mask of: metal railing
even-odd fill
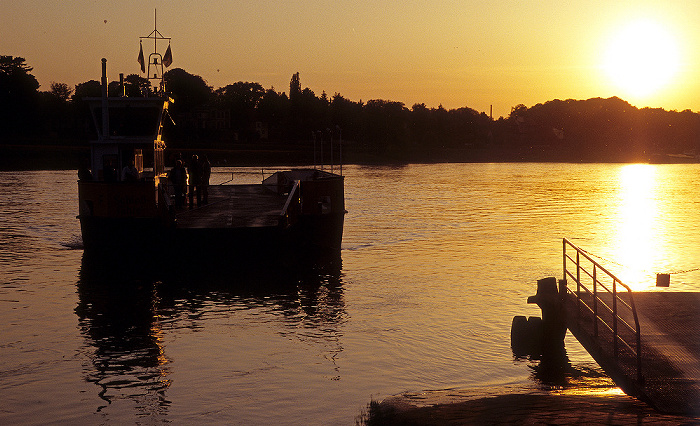
[[[343,155],[342,150],[343,146],[342,137],[342,130],[338,125],[333,129],[327,129],[324,131],[312,131],[312,138],[314,146],[314,168],[325,169],[326,165],[330,166],[331,173],[335,173],[334,169],[337,165],[340,171],[339,174],[343,176]],[[330,153],[329,152],[329,158],[324,157],[324,150],[325,140],[327,140]],[[336,150],[338,154],[334,154],[334,145],[337,145]],[[329,162],[326,164],[326,159]]]
[[[301,201],[300,196],[300,186],[301,182],[297,180],[290,191],[284,206],[280,214],[281,223],[286,227],[291,225],[296,222],[300,212],[300,205]]]
[[[577,317],[580,323],[582,313],[592,314],[594,340],[600,344],[599,333],[599,325],[612,334],[613,352],[616,360],[620,354],[620,344],[629,351],[636,359],[636,369],[638,384],[643,384],[641,353],[641,336],[639,322],[631,289],[598,263],[585,251],[564,238],[563,243],[563,269],[565,281],[571,279],[576,282],[576,291],[567,286],[567,291],[575,297],[578,312]],[[629,303],[622,298],[619,290],[628,296]],[[631,325],[623,316],[633,319]],[[631,338],[623,335],[631,335]]]

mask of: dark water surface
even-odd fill
[[[153,269],[148,260],[108,266],[84,258],[80,245],[75,171],[0,172],[0,321],[0,424],[204,423],[229,424],[352,424],[369,402],[405,391],[481,388],[546,388],[553,384],[537,375],[534,361],[514,360],[509,341],[512,316],[541,314],[535,306],[525,304],[538,278],[561,275],[561,238],[566,237],[599,257],[601,262],[636,290],[653,290],[656,272],[671,273],[671,291],[700,291],[699,165],[448,164],[396,167],[345,166],[347,215],[340,268],[282,271],[207,263]],[[595,383],[597,367],[571,336],[567,336],[567,351],[574,373],[553,383],[583,392]],[[215,169],[214,180],[221,182],[231,178],[230,169]]]

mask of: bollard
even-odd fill
[[[563,299],[564,295],[559,294],[556,277],[548,277],[537,281],[537,292],[535,296],[529,296],[526,303],[533,303],[538,305],[542,312],[542,355],[561,352],[564,346],[564,338],[567,330]],[[566,291],[565,285],[561,285],[562,291]]]
[[[542,355],[543,341],[543,334],[542,319],[539,317],[514,316],[511,328],[511,348],[515,357],[523,357],[528,356],[532,359],[538,359]]]
[[[511,348],[515,357],[520,357],[528,355],[530,351],[529,339],[527,325],[527,318],[524,316],[515,316],[512,321],[511,328]]]
[[[659,287],[669,287],[670,285],[670,274],[665,274],[657,273],[656,280],[656,286]]]

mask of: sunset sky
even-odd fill
[[[52,81],[74,84],[100,78],[100,58],[107,57],[110,80],[117,79],[119,73],[140,73],[138,62],[139,36],[147,36],[154,28],[154,12],[157,8],[158,30],[172,40],[173,66],[203,77],[215,89],[237,81],[250,81],[288,93],[291,75],[299,71],[302,87],[310,87],[317,95],[339,93],[352,101],[382,99],[402,102],[409,108],[415,103],[452,108],[466,106],[488,113],[492,104],[494,117],[507,116],[513,106],[523,103],[528,106],[554,99],[582,99],[617,96],[637,105],[700,112],[700,1],[486,1],[470,0],[396,1],[356,0],[316,1],[151,0],[137,1],[91,0],[15,0],[0,3],[0,54],[24,57],[41,84],[40,90],[48,90]],[[143,44],[146,55],[153,45]]]

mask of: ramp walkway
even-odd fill
[[[654,292],[633,292],[618,279],[595,261],[583,250],[564,238],[563,247],[563,263],[566,286],[560,284],[560,293],[565,307],[567,327],[577,339],[613,380],[628,394],[643,400],[664,413],[700,415],[700,293],[658,291]]]
[[[280,224],[280,216],[284,210],[288,195],[280,195],[260,184],[237,185],[209,185],[209,202],[190,209],[186,207],[178,211],[176,215],[178,228],[207,228],[212,229],[233,228],[276,227]]]

